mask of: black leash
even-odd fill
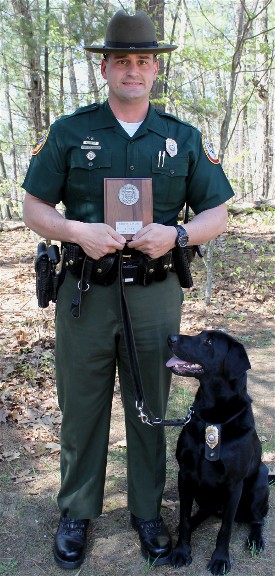
[[[120,251],[119,260],[119,274],[120,296],[120,302],[127,350],[129,359],[130,371],[135,388],[136,404],[136,408],[139,413],[138,416],[141,419],[142,423],[152,426],[158,425],[167,426],[184,426],[190,422],[193,412],[193,408],[190,406],[186,417],[182,419],[174,419],[166,420],[155,417],[149,408],[145,398],[143,388],[134,336],[129,310],[125,294],[122,269],[123,255]],[[147,408],[143,408],[145,404]]]

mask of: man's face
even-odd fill
[[[139,101],[148,100],[153,83],[157,76],[158,70],[158,63],[152,54],[110,54],[107,59],[102,61],[101,66],[102,77],[106,79],[109,87],[109,97],[121,101],[135,102]]]

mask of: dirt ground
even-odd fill
[[[57,576],[66,573],[55,565],[52,552],[53,540],[59,517],[55,496],[59,488],[59,443],[60,415],[56,401],[54,375],[54,305],[42,311],[37,307],[33,261],[38,238],[18,223],[2,223],[0,236],[1,258],[1,314],[0,321],[2,381],[0,391],[0,576]],[[253,407],[257,428],[263,447],[263,458],[272,472],[275,466],[274,417],[274,298],[272,294],[274,283],[274,242],[272,238],[273,213],[253,213],[231,217],[227,233],[218,240],[214,258],[214,284],[211,305],[206,307],[204,300],[205,267],[202,261],[194,263],[194,286],[186,295],[182,316],[182,333],[195,333],[204,328],[223,329],[239,339],[246,347],[252,367],[248,376],[248,390],[253,399]],[[206,566],[214,548],[220,521],[212,517],[199,527],[192,537],[193,561],[189,567],[177,570],[169,566],[149,567],[140,554],[138,537],[130,527],[127,505],[126,452],[122,405],[118,385],[114,396],[105,495],[104,510],[100,518],[93,522],[89,532],[86,559],[80,569],[69,571],[73,576],[140,576],[152,573],[161,576],[203,576],[208,574]],[[253,556],[244,546],[248,530],[246,525],[235,524],[231,542],[232,576],[261,576],[274,574],[274,487],[271,486],[270,507],[264,530],[266,548],[261,556]],[[167,458],[167,481],[164,496],[162,513],[175,543],[179,511],[177,488],[177,465],[174,456],[179,429],[169,428],[167,432],[168,451]],[[196,380],[173,377],[168,417],[180,417],[185,415],[196,391]]]

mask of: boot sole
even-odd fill
[[[166,556],[162,556],[152,557],[146,548],[144,548],[141,544],[141,552],[144,558],[148,561],[149,561],[150,565],[157,566],[168,564],[171,564],[172,552],[171,552]]]
[[[67,561],[59,557],[55,549],[54,551],[54,558],[56,562],[61,568],[66,569],[72,569],[72,570],[77,568],[80,567],[83,562],[85,558],[85,553],[79,560],[71,561]]]
[[[154,557],[150,555],[150,553],[146,547],[141,543],[141,552],[143,556],[146,560],[150,562],[150,565],[158,566],[160,565],[171,564],[172,553],[172,549],[166,556],[160,556]],[[138,529],[132,517],[131,516],[130,522],[133,529],[139,534]]]

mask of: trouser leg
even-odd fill
[[[171,274],[164,283],[155,283],[149,287],[130,287],[125,291],[132,321],[140,368],[143,387],[148,406],[155,416],[164,418],[166,411],[171,379],[171,372],[165,366],[166,362],[171,355],[167,343],[168,334],[180,332],[181,301],[182,293],[176,275]],[[119,374],[125,413],[127,444],[128,490],[128,507],[135,516],[146,519],[150,519],[159,515],[166,474],[166,443],[164,427],[158,426],[152,427],[142,423],[135,408],[134,384],[131,379],[125,342],[122,335],[119,346],[118,356]]]
[[[165,479],[166,458],[165,449],[165,434],[162,428],[150,428],[142,424],[136,412],[133,384],[130,378],[128,360],[121,317],[118,282],[108,287],[93,286],[83,298],[80,319],[71,316],[70,307],[76,288],[76,282],[68,273],[59,293],[56,320],[56,370],[58,398],[63,415],[61,431],[61,487],[58,497],[58,503],[62,514],[77,518],[94,518],[101,514],[105,479],[116,357],[118,362],[124,403],[128,448],[128,496],[129,508],[136,516],[149,519],[158,515]],[[155,283],[153,289],[137,286],[127,287],[127,298],[133,323],[145,394],[151,409],[159,418],[165,415],[170,383],[170,372],[164,365],[170,354],[167,344],[167,334],[179,332],[181,291],[176,275],[172,274],[164,283]]]
[[[105,479],[109,434],[111,409],[115,376],[116,356],[115,334],[119,309],[112,287],[93,286],[90,293],[84,295],[82,305],[81,316],[78,320],[71,315],[70,307],[76,288],[75,280],[68,274],[60,290],[56,320],[56,368],[57,388],[60,407],[62,411],[61,442],[61,486],[58,498],[58,502],[62,515],[67,515],[73,518],[95,518],[101,514]]]

